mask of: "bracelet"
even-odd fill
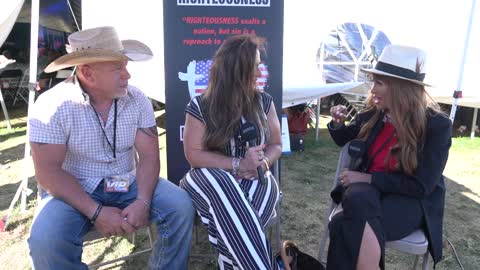
[[[264,158],[269,166],[266,167],[269,167],[271,163],[270,164],[270,160],[269,157],[265,155]]]
[[[151,202],[146,200],[141,197],[138,197],[134,200],[138,200],[142,202],[143,202],[145,209],[149,209],[151,204]]]
[[[262,160],[266,166],[266,171],[269,171],[270,170],[268,162],[265,158],[263,159]]]
[[[94,214],[90,220],[91,223],[94,224],[101,211],[103,207],[103,205],[102,204],[98,204],[98,205]]]
[[[232,173],[235,177],[236,176],[240,173],[240,158],[234,157],[233,156],[232,163]]]

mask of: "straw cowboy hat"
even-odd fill
[[[49,73],[69,67],[90,63],[112,61],[142,61],[147,60],[153,57],[153,53],[148,46],[141,42],[136,40],[120,40],[114,28],[109,26],[89,29],[76,32],[72,34],[68,37],[69,45],[66,45],[68,54],[62,56],[52,62],[45,68],[45,72]]]
[[[425,65],[426,55],[424,51],[414,47],[398,45],[390,45],[385,47],[374,68],[372,69],[361,69],[365,72],[380,75],[392,77],[409,81],[425,86],[432,86],[423,82],[425,75]]]

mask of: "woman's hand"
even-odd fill
[[[371,174],[361,173],[362,172],[353,171],[346,169],[340,174],[340,182],[345,188],[354,183],[358,183],[362,182],[367,183],[371,183]]]
[[[257,166],[263,166],[264,151],[265,145],[261,145],[259,146],[249,147],[246,153],[244,158],[240,162],[240,171],[238,176],[243,179],[251,179],[251,180],[259,178],[257,170]]]
[[[338,106],[331,107],[330,110],[330,114],[334,123],[334,124],[336,127],[344,124],[345,120],[346,120],[347,114],[348,112],[346,107],[342,105],[336,105]]]

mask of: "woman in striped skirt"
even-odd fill
[[[271,95],[257,90],[256,81],[261,74],[259,50],[263,50],[263,44],[259,38],[249,35],[240,35],[227,38],[215,54],[209,76],[209,83],[205,93],[192,99],[187,106],[184,135],[184,149],[185,155],[192,168],[181,181],[180,186],[190,194],[203,224],[208,228],[209,240],[219,253],[218,262],[221,269],[279,269],[264,232],[265,225],[275,214],[275,208],[279,195],[278,183],[268,171],[268,167],[281,156],[281,137],[280,126]],[[265,174],[265,180],[262,184],[256,167],[262,167]]]

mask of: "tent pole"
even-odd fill
[[[315,143],[318,143],[319,129],[320,105],[321,107],[321,98],[320,96],[317,100],[316,118],[315,131]],[[320,52],[319,63],[320,75],[323,81],[324,62],[324,52],[325,50],[324,43],[321,43],[320,46]],[[325,84],[325,81],[322,82]]]
[[[321,98],[319,98],[317,99],[316,114],[315,131],[315,143],[319,142],[318,141],[319,133],[319,118],[320,114]]]
[[[478,112],[478,108],[474,108],[472,124],[471,128],[471,132],[470,136],[471,140],[473,140],[475,136],[475,131],[477,119]]]
[[[28,111],[27,115],[30,116],[35,96],[35,89],[37,77],[37,64],[38,42],[39,16],[39,0],[32,0],[31,21],[30,48],[29,78],[29,86],[28,84],[29,94]],[[27,120],[27,127],[25,148],[24,157],[24,177],[22,181],[21,211],[26,211],[26,199],[29,193],[28,186],[28,179],[30,168],[30,153],[29,134],[29,130],[28,117]]]
[[[464,46],[463,54],[461,63],[460,68],[457,86],[457,88],[454,94],[454,99],[452,103],[452,106],[450,114],[450,119],[453,124],[454,120],[458,102],[458,98],[461,98],[461,95],[456,94],[456,91],[462,91],[463,77],[465,63],[469,46],[470,35],[475,11],[476,1],[477,0],[472,0],[472,4],[470,14],[465,41]]]
[[[7,123],[7,128],[9,132],[12,131],[12,130],[8,113],[4,100],[3,95],[0,88],[0,100],[1,106],[5,117],[6,125]]]

